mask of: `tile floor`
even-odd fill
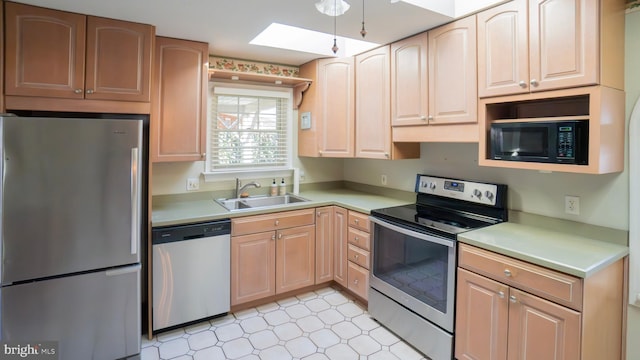
[[[373,360],[400,359],[404,360],[425,359],[423,355],[416,351],[373,320],[363,308],[339,290],[332,288],[326,288],[304,294],[200,323],[189,327],[159,334],[150,341],[145,335],[142,340],[142,360],[170,359],[185,360],[251,359],[268,360],[304,359],[313,360],[328,359],[333,360],[344,359]]]

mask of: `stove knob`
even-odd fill
[[[482,197],[482,192],[480,190],[476,189],[474,189],[473,194],[475,196],[479,199],[483,198]]]
[[[429,188],[432,190],[435,190],[436,188],[436,184],[437,183],[433,182],[429,184]]]
[[[492,200],[494,196],[493,193],[487,190],[486,192],[485,190],[485,194],[484,194],[487,199]]]

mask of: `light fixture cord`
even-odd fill
[[[334,54],[336,54],[339,48],[338,48],[336,40],[337,18],[337,0],[334,0],[334,40],[333,47],[330,49],[332,50]]]
[[[360,33],[364,39],[367,33],[367,32],[365,29],[365,0],[363,0],[362,3],[362,28],[360,32]]]

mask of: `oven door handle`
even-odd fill
[[[454,242],[450,240],[444,239],[434,236],[425,234],[415,231],[404,228],[379,219],[374,217],[369,217],[370,221],[393,231],[399,233],[417,238],[421,240],[427,241],[435,243],[449,247],[454,247]]]

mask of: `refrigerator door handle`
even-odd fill
[[[108,276],[116,276],[131,273],[137,272],[141,270],[141,265],[139,264],[135,264],[137,265],[128,266],[115,269],[112,269],[105,271],[105,275]]]
[[[130,188],[131,194],[131,254],[136,254],[137,252],[139,233],[139,176],[139,149],[135,147],[131,149],[131,184]]]

